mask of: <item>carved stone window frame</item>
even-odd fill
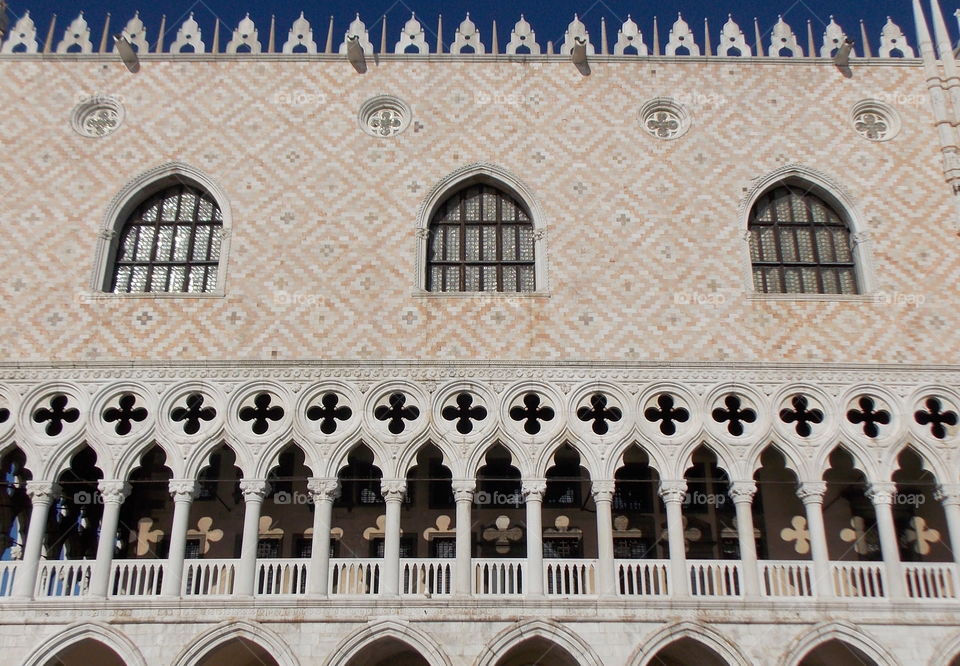
[[[866,99],[857,103],[852,107],[850,117],[851,125],[858,136],[872,143],[881,143],[890,141],[898,136],[902,128],[902,123],[899,113],[891,106],[878,100]],[[865,113],[872,113],[882,118],[887,127],[887,132],[883,137],[871,138],[857,129],[858,117]]]
[[[537,198],[525,184],[505,168],[491,163],[475,163],[463,167],[449,174],[434,186],[422,201],[418,211],[415,229],[415,267],[414,296],[434,298],[475,298],[498,299],[546,297],[550,295],[548,272],[546,237],[547,226],[545,214]],[[501,189],[525,205],[529,212],[534,231],[534,258],[535,292],[432,292],[427,290],[427,273],[429,244],[430,222],[438,208],[455,192],[474,184],[485,184]]]
[[[832,177],[804,165],[790,164],[775,170],[754,181],[748,193],[740,202],[738,223],[742,233],[741,253],[742,283],[747,298],[753,300],[829,301],[856,301],[871,302],[876,300],[875,271],[871,247],[871,233],[863,214],[852,195]],[[750,214],[760,197],[777,185],[788,185],[808,190],[828,204],[847,225],[849,229],[857,283],[861,293],[855,294],[775,293],[757,292],[754,287],[752,262],[749,243],[750,227]]]
[[[199,169],[182,163],[171,162],[141,174],[126,184],[107,206],[102,227],[97,239],[94,270],[91,280],[89,293],[77,295],[79,299],[142,298],[152,299],[163,298],[199,298],[224,297],[232,226],[232,214],[228,197],[219,184]],[[187,185],[206,191],[218,206],[223,217],[220,256],[217,272],[217,285],[213,291],[201,293],[177,292],[148,292],[114,293],[110,291],[115,258],[122,229],[127,219],[136,208],[147,199],[170,186],[179,184]]]

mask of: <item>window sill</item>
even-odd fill
[[[78,302],[88,302],[133,299],[200,299],[221,298],[225,298],[225,292],[221,291],[201,293],[177,292],[141,292],[123,293],[101,292],[85,292],[76,294],[75,299]]]
[[[876,294],[812,294],[764,293],[751,292],[746,294],[747,301],[784,301],[807,302],[845,302],[876,303],[881,302]]]
[[[417,289],[410,295],[416,298],[437,299],[461,299],[470,298],[495,300],[516,299],[547,299],[551,297],[551,293],[546,291],[528,292],[432,292]]]

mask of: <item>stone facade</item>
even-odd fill
[[[764,40],[764,58],[733,21],[723,27],[723,57],[677,20],[663,47],[629,20],[610,41],[573,20],[558,55],[551,43],[517,53],[537,37],[522,19],[501,46],[467,18],[444,54],[427,44],[419,21],[406,22],[394,53],[377,53],[359,17],[341,39],[322,39],[302,16],[287,35],[245,22],[211,38],[190,18],[154,53],[137,17],[122,32],[138,50],[134,65],[92,41],[83,15],[45,43],[28,15],[17,21],[0,50],[0,99],[4,100],[0,269],[0,444],[10,502],[0,507],[5,549],[0,564],[0,644],[9,663],[372,665],[651,664],[960,664],[960,503],[958,314],[951,286],[958,273],[960,76],[952,59],[938,58],[919,5],[916,44],[888,22],[877,58],[860,48],[843,64],[843,31],[832,22],[818,49],[780,22]],[[431,218],[446,198],[467,183],[496,184],[518,200],[531,217],[536,289],[521,293],[435,293],[426,289]],[[110,293],[111,268],[125,220],[146,196],[173,182],[204,189],[223,214],[217,285],[207,293]],[[754,290],[747,222],[759,197],[783,182],[803,185],[838,210],[850,230],[857,294],[765,294]],[[952,52],[936,0],[932,24],[941,49]],[[501,491],[519,498],[501,509],[479,500]],[[332,548],[312,548],[313,535],[330,532]],[[801,57],[779,57],[769,40]],[[683,412],[669,428],[662,415]]]

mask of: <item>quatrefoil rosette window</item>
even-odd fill
[[[452,441],[461,442],[472,442],[480,440],[494,428],[498,420],[495,407],[497,403],[495,395],[485,387],[474,384],[465,385],[461,382],[456,382],[440,389],[436,395],[433,407],[433,425]]]
[[[708,394],[704,403],[706,408],[704,418],[707,430],[720,441],[736,444],[746,444],[758,441],[770,428],[770,417],[765,398],[755,391],[742,385],[718,387]]]
[[[150,397],[151,393],[143,387],[135,384],[110,385],[93,399],[91,410],[91,426],[106,441],[121,444],[128,444],[150,435],[157,410],[155,400]]]
[[[176,442],[189,443],[200,442],[223,430],[225,398],[209,384],[197,382],[188,382],[174,387],[165,394],[157,410],[157,419],[158,429]]]
[[[230,430],[245,441],[258,442],[267,442],[289,431],[293,416],[287,391],[281,385],[271,382],[258,382],[238,389],[229,403],[227,417]]]
[[[674,385],[655,385],[642,392],[638,401],[638,424],[641,431],[653,441],[680,442],[699,429],[701,421],[698,398],[682,387]]]
[[[118,98],[108,95],[97,95],[84,100],[73,109],[71,115],[71,127],[80,135],[89,138],[102,138],[115,132],[123,122],[125,115],[125,110]]]
[[[955,440],[960,434],[960,398],[952,392],[946,391],[940,388],[927,388],[919,391],[906,403],[910,408],[906,415],[909,425],[910,431],[924,440],[939,443],[945,443]]]
[[[403,132],[410,124],[412,117],[411,109],[405,102],[396,97],[389,95],[380,95],[366,101],[360,108],[358,119],[361,129],[369,135],[379,138],[387,138],[395,136]]]
[[[876,100],[864,100],[854,105],[851,114],[851,121],[854,129],[862,138],[875,142],[882,142],[891,140],[899,134],[901,127],[900,117],[896,110],[884,103]]]
[[[410,382],[391,382],[368,392],[364,410],[364,423],[374,434],[387,440],[398,441],[408,441],[421,433],[429,420],[429,400],[420,388]]]
[[[632,400],[618,387],[604,383],[593,382],[581,387],[571,393],[567,402],[569,415],[568,426],[585,441],[592,441],[606,444],[614,442],[625,434],[632,425],[632,411],[630,407]]]
[[[843,408],[841,417],[844,431],[847,435],[860,441],[877,442],[889,441],[898,435],[902,424],[899,401],[896,397],[876,387],[864,386],[848,392],[841,401]]]
[[[661,97],[650,100],[641,109],[639,113],[639,120],[641,128],[645,133],[657,139],[666,140],[673,140],[681,137],[689,130],[691,122],[689,113],[682,105],[670,98]]]
[[[773,423],[775,431],[791,441],[808,445],[820,443],[825,440],[833,438],[837,428],[837,416],[830,408],[834,402],[827,394],[813,386],[795,385],[781,389],[773,398]]]
[[[296,407],[296,426],[299,432],[317,443],[330,443],[344,440],[359,428],[362,415],[361,400],[359,394],[353,387],[340,382],[326,381],[302,391]]]
[[[505,393],[506,398],[501,402],[501,420],[506,430],[519,441],[537,444],[545,443],[555,436],[565,425],[565,410],[561,407],[564,403],[559,394],[551,388],[541,384],[524,383],[513,387]]]
[[[55,386],[51,387],[39,387],[24,397],[21,407],[20,422],[25,424],[36,440],[55,444],[69,441],[82,433],[85,427],[89,406],[80,390],[71,386]]]

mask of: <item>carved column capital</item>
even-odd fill
[[[521,491],[526,501],[532,501],[537,502],[542,501],[546,488],[546,479],[526,479],[522,481]]]
[[[98,487],[104,503],[112,503],[121,504],[129,494],[131,489],[129,484],[121,480],[102,480],[98,482]]]
[[[751,480],[743,480],[739,481],[735,481],[731,483],[729,493],[732,499],[735,504],[745,503],[748,504],[752,503],[754,497],[757,491],[757,485],[755,481]]]
[[[812,504],[822,504],[827,488],[826,482],[820,481],[807,481],[801,483],[797,490],[797,495],[805,505]]]
[[[61,494],[61,487],[56,483],[51,481],[29,480],[27,483],[26,491],[32,503],[37,504],[45,503],[46,504],[52,504]]]
[[[262,479],[245,479],[240,481],[239,486],[245,502],[262,502],[269,490],[269,485],[267,481]]]
[[[595,502],[612,502],[615,490],[615,482],[612,480],[594,480],[591,484],[591,490]]]
[[[896,484],[893,482],[875,482],[870,484],[865,494],[875,506],[886,505],[892,505],[896,491]]]
[[[171,479],[168,484],[168,489],[175,502],[189,502],[196,498],[199,492],[199,484],[196,480],[190,479]]]
[[[385,479],[381,481],[381,493],[385,501],[390,502],[402,502],[407,488],[406,479]]]
[[[455,479],[452,483],[452,487],[455,499],[458,502],[472,502],[476,487],[476,481],[473,479]]]
[[[934,495],[935,499],[940,502],[945,506],[960,506],[960,485],[954,484],[939,484]]]
[[[335,501],[340,495],[341,490],[339,480],[335,478],[331,478],[309,477],[307,483],[307,489],[315,503],[326,501],[331,502]]]
[[[687,489],[687,484],[685,480],[674,480],[670,481],[660,481],[659,494],[665,504],[676,503],[682,503],[686,497]]]

